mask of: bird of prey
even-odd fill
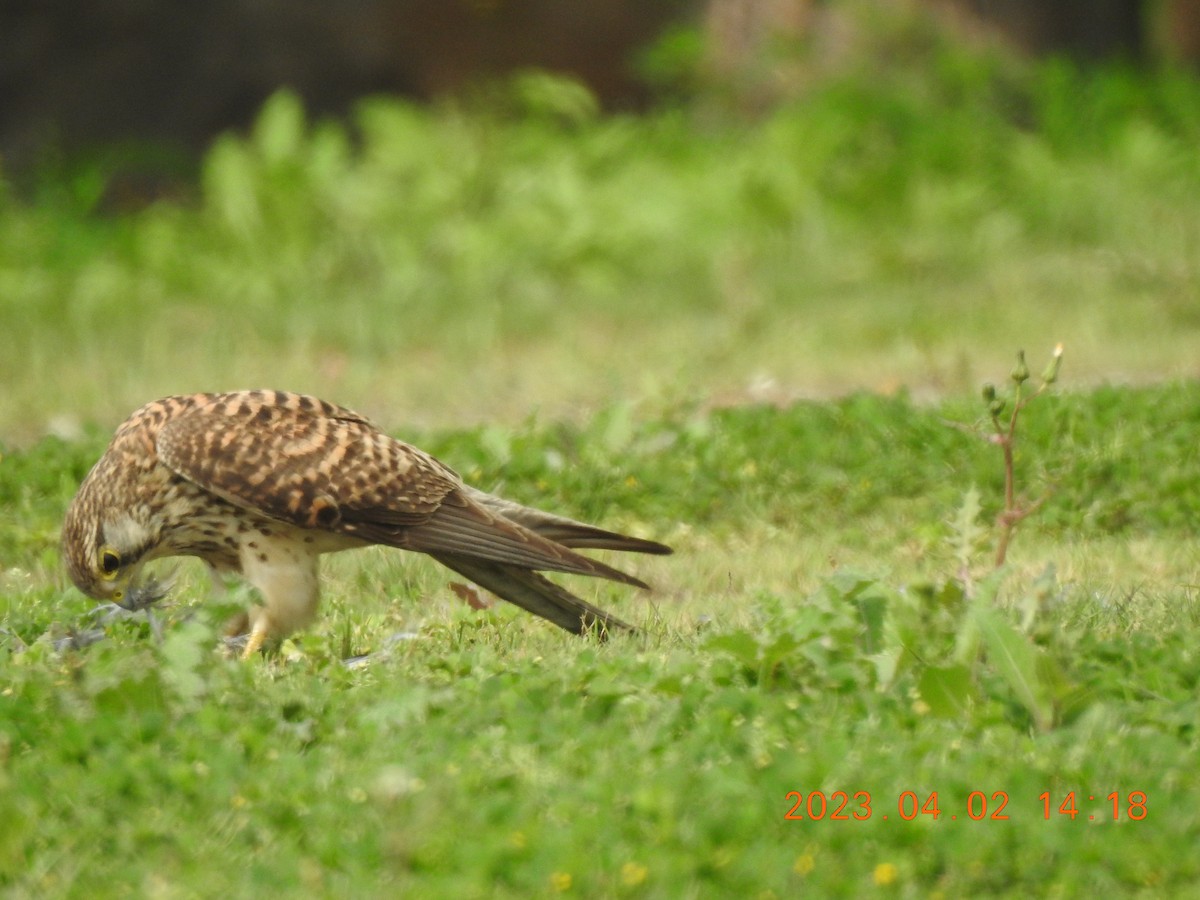
[[[84,480],[68,510],[62,532],[62,551],[71,579],[85,594],[133,609],[145,608],[166,594],[162,585],[141,575],[142,564],[159,557],[197,556],[218,572],[239,573],[260,592],[262,604],[248,611],[246,656],[308,624],[318,605],[318,557],[323,553],[376,544],[423,552],[493,593],[573,633],[633,628],[540,575],[541,571],[592,575],[643,588],[644,582],[574,550],[593,548],[668,555],[672,549],[657,542],[625,536],[498,498],[466,485],[455,472],[422,450],[384,434],[362,415],[313,397],[271,390],[169,396],[141,407],[118,428],[109,447]]]

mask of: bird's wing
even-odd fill
[[[300,395],[249,392],[216,396],[212,402],[181,412],[164,423],[157,433],[156,449],[159,460],[170,469],[231,503],[301,527],[337,531],[348,513],[368,513],[379,525],[400,526],[424,522],[460,483],[453,472],[416,448],[387,437],[363,417],[337,407],[305,407],[291,401]]]
[[[645,588],[643,581],[576,553],[554,539],[479,503],[452,470],[417,448],[387,436],[358,414],[298,395],[248,392],[215,397],[213,401],[181,412],[161,425],[156,444],[159,460],[170,469],[231,503],[300,527],[319,529],[426,553],[475,558],[533,569],[593,575]]]

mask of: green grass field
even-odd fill
[[[848,75],[755,122],[680,110],[606,119],[570,84],[519,81],[500,112],[464,104],[425,111],[382,99],[363,104],[353,138],[339,126],[307,123],[293,99],[276,96],[249,137],[223,139],[206,158],[196,192],[134,212],[104,212],[95,169],[59,173],[31,201],[0,193],[0,878],[6,896],[583,896],[650,897],[1186,895],[1200,879],[1197,532],[1199,522],[1200,180],[1200,85],[1182,75],[1006,67],[944,51],[931,66],[887,80]],[[61,570],[57,533],[67,501],[121,418],[144,401],[172,392],[260,386],[306,390],[355,407],[446,461],[479,488],[675,545],[677,555],[630,562],[655,593],[572,579],[581,593],[645,630],[604,644],[569,636],[506,605],[476,612],[447,587],[455,576],[416,556],[372,548],[327,559],[321,618],[271,656],[240,664],[218,650],[220,623],[247,594],[214,601],[199,567],[184,563],[176,592],[154,614],[101,623]],[[1006,566],[992,566],[1004,482],[999,448],[951,425],[985,420],[980,383],[1005,385],[1015,349],[1026,346],[1036,375],[1057,340],[1067,346],[1060,382],[1022,414],[1015,465],[1024,495],[1046,503],[1018,527]],[[63,639],[100,630],[104,639],[76,648]]]

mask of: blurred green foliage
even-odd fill
[[[1067,340],[1079,372],[1185,365],[1179,329],[1196,325],[1199,178],[1200,85],[1190,76],[1114,68],[1082,71],[1060,61],[1019,67],[944,48],[892,72],[843,73],[753,122],[671,108],[642,117],[600,116],[583,87],[533,73],[459,103],[428,110],[384,97],[363,101],[349,126],[308,121],[297,99],[284,91],[269,101],[249,135],[222,137],[206,156],[193,202],[166,200],[115,218],[101,213],[103,173],[80,174],[76,192],[48,192],[34,207],[0,193],[0,380],[14,388],[0,403],[0,429],[36,417],[39,405],[112,417],[154,393],[219,384],[242,387],[270,376],[310,390],[346,377],[351,401],[382,375],[410,384],[427,368],[492,378],[495,354],[527,381],[551,361],[525,350],[551,342],[583,350],[561,371],[565,389],[602,401],[601,382],[627,395],[648,391],[647,380],[719,390],[761,368],[792,381],[832,376],[844,387],[920,377],[966,389],[958,372],[980,338]]]

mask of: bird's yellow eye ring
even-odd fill
[[[100,554],[100,565],[101,571],[104,577],[109,579],[114,578],[121,565],[120,555],[110,548],[103,548]]]

